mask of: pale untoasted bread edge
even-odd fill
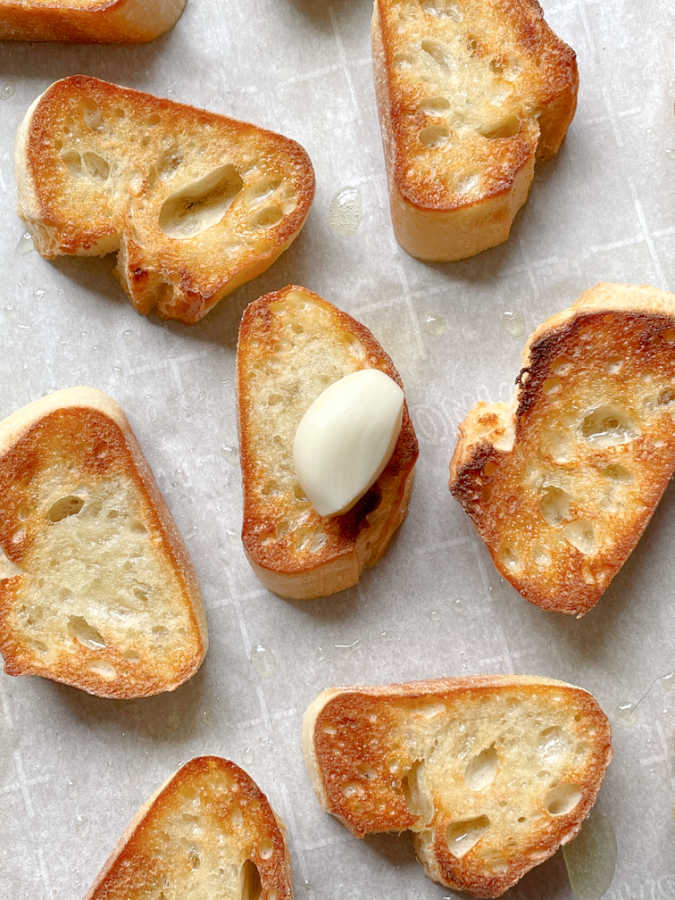
[[[375,89],[385,158],[392,222],[396,238],[401,247],[412,256],[427,261],[458,261],[507,241],[516,214],[526,202],[534,175],[535,153],[525,159],[513,182],[495,195],[448,209],[434,209],[416,205],[404,196],[397,179],[396,150],[393,132],[387,80],[387,65],[380,21],[378,0],[374,2],[371,26],[371,35]],[[449,240],[452,240],[452,252],[448,252]]]
[[[40,199],[29,161],[29,146],[33,118],[43,99],[56,84],[69,80],[72,75],[50,84],[29,106],[17,130],[14,152],[15,174],[17,185],[17,214],[25,223],[34,239],[37,250],[47,259],[53,259],[61,254],[49,246],[55,244],[54,229],[45,219],[45,210]],[[115,235],[104,235],[96,242],[85,248],[79,248],[74,255],[83,256],[101,256],[117,251],[119,247],[119,237]]]

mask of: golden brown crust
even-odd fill
[[[304,750],[323,808],[340,818],[358,838],[371,833],[411,829],[420,833],[416,841],[419,856],[431,877],[452,888],[487,898],[499,897],[532,867],[552,855],[560,845],[576,835],[594,803],[612,755],[609,722],[594,698],[584,690],[561,682],[520,676],[477,676],[374,687],[357,687],[325,691],[308,710],[305,721]],[[454,811],[434,808],[432,821],[420,819],[420,810],[411,809],[411,796],[406,790],[407,775],[422,754],[423,739],[416,735],[414,719],[425,707],[433,714],[440,703],[449,722],[466,722],[471,730],[467,708],[500,695],[506,703],[516,706],[536,697],[540,703],[564,707],[575,722],[579,740],[590,740],[593,746],[591,759],[573,775],[583,795],[570,813],[550,818],[533,836],[528,846],[509,859],[500,859],[503,868],[496,873],[472,852],[458,858],[448,848],[446,833]],[[517,791],[512,791],[510,801],[518,808]],[[411,757],[410,742],[415,749]]]
[[[0,0],[0,40],[51,41],[105,43],[131,43],[151,41],[173,26],[181,14],[186,0]]]
[[[586,293],[575,306],[541,326],[528,342],[520,375],[515,411],[479,403],[460,426],[459,439],[450,464],[450,490],[462,504],[488,548],[498,569],[527,600],[542,607],[582,616],[595,605],[638,542],[675,470],[675,441],[671,408],[675,387],[675,346],[672,337],[675,320],[675,297],[645,288],[602,285]],[[542,485],[525,483],[539,465],[546,471],[544,491],[550,486],[572,492],[561,480],[580,472],[585,481],[565,518],[546,534],[540,508]],[[625,415],[635,432],[628,441],[606,446],[581,437],[588,414],[604,405]],[[568,520],[591,521],[598,551],[588,554],[570,543],[549,547],[559,524]],[[545,572],[535,564],[513,567],[526,537],[530,545],[539,544],[551,559]],[[592,499],[601,490],[611,498],[605,510]],[[565,446],[564,452],[551,450],[551,438],[559,435]],[[626,495],[617,505],[611,494],[624,482]],[[616,308],[607,305],[615,294]]]
[[[178,865],[178,861],[161,855],[161,845],[157,841],[157,833],[166,827],[167,820],[175,811],[185,807],[187,813],[194,814],[194,808],[184,794],[199,792],[202,808],[207,807],[210,814],[209,830],[216,834],[220,831],[230,839],[233,833],[232,816],[235,809],[241,809],[247,826],[256,839],[251,842],[245,855],[255,866],[259,874],[262,888],[261,899],[275,897],[279,900],[293,900],[290,860],[283,830],[266,797],[249,775],[232,762],[218,757],[196,757],[183,766],[138,813],[87,894],[84,900],[126,900],[154,895],[163,878],[169,877]],[[218,779],[227,779],[228,789],[218,783]],[[260,844],[266,842],[264,856],[260,851]]]
[[[45,663],[21,633],[14,630],[12,623],[20,598],[23,575],[0,579],[0,650],[5,662],[5,672],[10,675],[37,675],[67,684],[101,696],[125,699],[150,695],[174,689],[193,675],[203,661],[208,643],[206,625],[196,573],[181,537],[128,422],[121,414],[119,422],[93,406],[64,405],[34,419],[11,438],[0,458],[0,545],[9,560],[21,569],[30,564],[31,550],[44,524],[42,519],[45,514],[34,485],[53,457],[68,458],[71,470],[84,479],[119,476],[132,482],[141,499],[145,526],[152,536],[156,550],[166,561],[176,580],[189,625],[184,647],[174,655],[170,679],[163,667],[156,666],[152,660],[133,660],[113,646],[97,649],[78,643],[77,654],[61,653]],[[97,673],[96,664],[102,661],[115,666],[116,676],[112,681]]]
[[[17,142],[17,170],[20,213],[31,229],[37,249],[48,259],[63,254],[98,255],[119,250],[117,275],[136,309],[144,315],[155,309],[160,315],[190,324],[200,320],[218,301],[244,283],[260,275],[288,248],[303,226],[314,196],[314,172],[307,154],[299,144],[287,138],[246,123],[79,74],[54,83],[28,113]],[[240,180],[239,193],[220,221],[186,239],[178,239],[158,224],[166,203],[188,184],[223,166],[223,162],[232,164]],[[116,134],[121,114],[142,131],[152,123],[148,136],[162,129],[167,143],[161,145],[156,138],[124,147],[118,189],[110,192],[101,181],[73,177],[64,161],[65,148],[70,147],[65,123],[69,116],[79,123],[84,105],[85,143],[97,156],[114,158],[121,153]],[[280,219],[259,229],[247,220],[265,209],[245,197],[256,185],[248,181],[256,176],[262,181],[275,179],[279,191],[269,200]],[[163,165],[175,165],[184,167],[158,176]],[[93,115],[107,127],[88,127]],[[192,141],[201,152],[185,149]]]
[[[261,496],[261,473],[253,446],[253,430],[250,422],[252,406],[256,399],[250,395],[250,367],[273,352],[279,334],[272,307],[283,302],[287,295],[298,292],[328,313],[332,321],[331,330],[352,336],[364,350],[362,365],[380,369],[403,387],[401,379],[391,360],[367,328],[311,291],[292,285],[259,298],[247,307],[239,331],[237,368],[240,450],[244,503],[242,539],[247,555],[257,574],[270,589],[284,596],[302,599],[334,593],[356,583],[363,569],[377,562],[406,514],[418,451],[417,440],[406,404],[399,438],[389,463],[376,483],[350,511],[340,516],[321,518],[311,507],[307,513],[305,528],[326,534],[326,539],[319,551],[302,551],[293,545],[292,535],[273,538],[280,517],[285,514],[284,503],[275,498],[265,500]]]
[[[536,158],[548,158],[557,152],[575,112],[578,76],[574,51],[555,36],[544,20],[541,8],[535,0],[469,0],[440,13],[426,7],[389,0],[375,0],[372,33],[375,83],[389,184],[393,223],[398,241],[413,255],[430,260],[459,260],[506,240],[515,215],[526,199]],[[472,86],[467,96],[453,79],[462,67],[481,70],[482,89]],[[440,89],[441,95],[430,100],[446,104],[435,110],[427,107],[430,99],[424,94]],[[458,36],[470,47],[449,64],[442,59],[459,52]],[[489,126],[502,102],[504,122],[495,121],[493,134]],[[489,104],[485,96],[489,92],[506,97]],[[437,58],[428,73],[423,67],[430,62],[424,52]],[[436,128],[441,136],[438,141],[425,137]],[[477,121],[468,126],[467,113]],[[512,62],[515,74],[507,76]],[[475,104],[467,112],[463,104]]]

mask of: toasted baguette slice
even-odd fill
[[[239,331],[237,369],[240,450],[244,505],[242,539],[247,558],[266,588],[286,598],[305,599],[328,595],[357,584],[363,568],[376,564],[407,513],[419,445],[405,404],[401,431],[391,459],[377,481],[350,511],[342,515],[321,518],[311,505],[296,479],[293,458],[293,441],[298,424],[308,407],[327,386],[350,373],[365,368],[378,368],[404,387],[392,362],[367,328],[317,295],[301,287],[289,286],[253,301],[246,310]]]
[[[108,43],[133,43],[150,41],[173,27],[183,11],[186,0],[0,0],[0,40],[15,40]]]
[[[506,240],[516,214],[527,198],[536,160],[549,158],[557,152],[575,112],[578,81],[575,53],[548,28],[537,0],[375,0],[372,34],[375,83],[389,184],[391,213],[396,237],[403,248],[420,259],[450,261],[471,256]]]
[[[315,791],[323,807],[341,820],[358,837],[377,832],[413,830],[417,855],[430,878],[452,888],[486,898],[496,898],[578,833],[595,800],[612,754],[609,722],[593,697],[584,690],[558,681],[525,676],[482,676],[377,687],[324,690],[306,711],[303,724],[303,751]]]
[[[265,900],[292,900],[291,866],[282,823],[275,815],[266,797],[247,773],[230,761],[213,756],[196,758],[184,765],[139,811],[84,900]]]
[[[92,388],[74,388],[56,392],[26,406],[0,423],[0,649],[8,675],[37,674],[104,697],[133,698],[174,689],[196,672],[207,650],[207,628],[198,584],[190,558],[130,426],[116,402]]]
[[[450,491],[463,505],[488,548],[498,569],[528,601],[543,607],[581,616],[594,606],[637,543],[675,469],[675,295],[644,287],[602,284],[585,292],[572,307],[546,321],[534,332],[525,348],[515,404],[477,404],[460,426],[460,437],[450,465]]]
[[[75,76],[56,82],[31,105],[18,132],[16,150],[19,214],[27,223],[38,251],[48,259],[62,254],[101,255],[119,250],[116,273],[136,309],[145,315],[155,308],[160,315],[190,323],[198,321],[226,294],[265,271],[299,234],[313,200],[314,174],[309,157],[297,143],[258,127],[84,76]]]

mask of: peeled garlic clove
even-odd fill
[[[321,516],[331,516],[346,512],[360,499],[379,477],[391,457],[401,429],[404,400],[403,390],[388,376],[378,369],[363,369],[342,378],[324,390],[306,411],[296,431],[293,451],[296,474],[303,491]]]

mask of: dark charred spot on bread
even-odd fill
[[[460,467],[450,485],[451,494],[462,504],[468,514],[473,516],[476,511],[476,506],[484,499],[483,490],[499,466],[497,462],[499,455],[492,444],[485,443],[473,448],[470,459]]]
[[[594,330],[602,329],[608,334],[607,353],[612,352],[617,360],[621,360],[624,354],[638,354],[635,364],[654,364],[657,359],[659,368],[667,367],[668,362],[663,353],[664,334],[667,334],[672,321],[669,317],[643,313],[608,310],[604,311],[581,312],[563,326],[544,335],[530,347],[530,364],[522,369],[516,381],[520,388],[517,413],[518,418],[528,412],[540,398],[545,381],[550,377],[555,361],[570,349],[569,358],[574,360],[576,365],[584,365],[583,354],[583,341],[589,339]]]
[[[376,510],[382,499],[381,491],[376,483],[355,505],[354,507],[345,514],[339,517],[339,528],[343,537],[350,541],[355,540],[358,536],[360,531],[368,525],[368,515]]]

